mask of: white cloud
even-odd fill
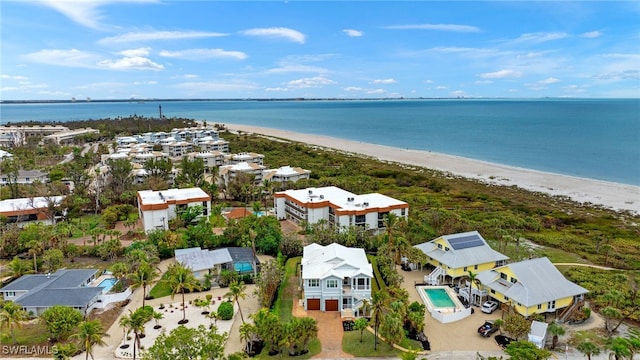
[[[2,74],[1,73],[0,78],[4,79],[13,80],[17,80],[21,81],[24,80],[28,80],[28,77],[22,76],[14,76],[6,74]]]
[[[538,32],[534,33],[526,33],[522,35],[513,41],[518,42],[528,42],[537,43],[549,41],[562,39],[568,37],[568,33],[558,32]]]
[[[461,32],[478,32],[481,30],[477,27],[468,25],[450,24],[410,24],[408,25],[398,25],[386,26],[385,29],[410,30],[434,30],[438,31]]]
[[[124,56],[127,57],[144,56],[148,56],[150,52],[151,48],[147,47],[143,47],[145,48],[132,49],[120,51],[119,54]]]
[[[346,91],[351,92],[356,92],[363,91],[364,89],[360,87],[355,87],[351,86],[350,87],[346,87],[342,90]]]
[[[449,88],[446,86],[437,86],[436,89],[440,90],[444,90]]]
[[[243,31],[241,33],[246,35],[253,36],[271,37],[284,38],[291,41],[299,43],[304,43],[306,36],[302,33],[298,31],[292,29],[281,27],[274,27],[270,28],[256,28]]]
[[[64,49],[45,49],[25,55],[25,58],[33,62],[51,65],[70,67],[91,68],[95,68],[99,57],[95,54],[75,49],[66,50]]]
[[[560,80],[556,78],[546,78],[548,79],[541,80],[537,82],[538,84],[547,85],[556,83],[560,82]]]
[[[344,29],[343,31],[347,36],[352,37],[360,37],[364,35],[365,34],[361,31],[352,29]]]
[[[321,87],[325,85],[329,85],[336,84],[336,82],[321,76],[316,76],[318,77],[305,78],[289,81],[287,84],[289,88],[316,88]]]
[[[423,83],[428,84],[432,84],[435,82],[432,80],[426,79],[428,80],[424,80]]]
[[[287,88],[283,88],[277,87],[275,88],[266,88],[265,91],[270,92],[285,92],[290,90]]]
[[[519,72],[511,70],[499,70],[499,71],[487,73],[480,74],[479,76],[483,78],[489,79],[506,78],[517,78],[522,76],[523,75]]]
[[[253,90],[257,89],[256,85],[244,83],[220,82],[187,82],[176,85],[177,88],[188,90],[199,93],[211,91],[244,91]]]
[[[198,78],[199,76],[195,74],[185,74],[184,77],[185,79],[189,79]]]
[[[603,35],[602,32],[598,31],[590,31],[592,32],[587,32],[580,34],[580,37],[587,38],[595,38],[599,37]]]
[[[244,52],[236,51],[229,51],[221,49],[209,49],[201,48],[199,49],[190,49],[178,51],[166,51],[164,50],[159,53],[160,56],[174,58],[178,58],[192,60],[201,60],[215,58],[231,58],[239,60],[245,60],[248,56]]]
[[[152,81],[136,81],[131,84],[135,85],[155,85],[159,83],[156,81],[150,80]]]
[[[370,89],[372,90],[367,90],[366,93],[369,94],[381,94],[385,93],[385,90],[381,89]]]
[[[465,91],[459,90],[457,90],[450,93],[452,97],[466,97],[468,96]]]
[[[494,82],[490,80],[478,80],[474,82],[475,84],[480,85],[491,84]]]
[[[393,84],[398,82],[395,79],[391,78],[387,79],[377,79],[372,81],[372,84]]]
[[[38,0],[37,3],[54,9],[62,14],[77,24],[94,29],[100,29],[105,26],[101,23],[103,16],[99,8],[110,3],[137,2],[157,2],[154,0]]]
[[[163,40],[174,40],[193,39],[228,36],[228,34],[212,32],[190,31],[156,31],[154,32],[132,32],[120,35],[104,38],[99,40],[98,43],[103,44],[137,42]]]
[[[148,70],[159,71],[164,69],[164,66],[156,63],[147,58],[143,57],[125,57],[125,58],[114,60],[104,60],[100,61],[97,65],[108,69],[117,70]]]
[[[270,69],[266,72],[273,73],[284,73],[301,72],[322,73],[326,73],[327,69],[319,67],[314,66],[300,65],[286,65],[276,68]]]

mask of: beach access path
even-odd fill
[[[503,186],[516,186],[523,189],[555,196],[565,196],[579,203],[592,204],[619,211],[629,211],[640,215],[640,186],[629,185],[563,175],[504,165],[434,152],[391,147],[319,135],[305,134],[284,130],[237,124],[224,124],[228,130],[259,134],[278,139],[285,139],[330,149],[368,156],[380,160],[428,168],[463,177],[482,181],[489,184]]]

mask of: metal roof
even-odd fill
[[[358,275],[363,275],[369,277],[373,277],[373,272],[371,264],[369,262],[363,249],[359,248],[348,248],[336,243],[325,246],[314,243],[304,247],[303,251],[302,266],[302,279],[322,279],[330,277],[336,277],[340,279],[347,277],[354,277]]]
[[[175,252],[176,261],[193,271],[197,271],[211,269],[218,265],[232,262],[233,260],[229,252],[226,248],[222,249],[211,250],[205,249],[203,250],[198,247],[197,248],[181,249],[176,249]]]
[[[516,302],[528,307],[533,305],[542,304],[563,298],[587,293],[588,290],[566,279],[549,260],[548,258],[544,257],[514,263],[481,272],[477,275],[477,279],[485,286],[500,293]],[[510,269],[514,276],[517,282],[506,281],[500,277],[501,270],[506,268]]]
[[[507,260],[508,257],[492,249],[477,231],[446,235],[428,242],[416,245],[413,247],[420,249],[429,257],[451,268],[458,268],[472,266],[492,262]],[[443,238],[448,245],[442,248],[438,248],[436,241]]]

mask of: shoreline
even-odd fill
[[[516,186],[525,190],[543,193],[553,196],[565,196],[578,203],[595,205],[618,211],[629,211],[636,215],[640,214],[640,186],[570,176],[505,165],[429,151],[406,149],[342,139],[328,136],[300,133],[272,128],[228,123],[223,124],[229,131],[239,131],[295,141],[331,149],[372,157],[382,161],[386,161],[427,168],[466,178],[477,180],[491,185],[506,186]]]

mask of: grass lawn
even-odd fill
[[[374,334],[365,329],[362,334],[362,342],[360,342],[361,335],[359,331],[348,331],[344,332],[342,347],[344,352],[354,355],[354,357],[399,357],[402,351],[400,351],[390,346],[390,345],[379,340],[377,346],[377,350],[374,350]]]
[[[299,277],[295,275],[297,267],[301,260],[301,257],[289,258],[285,264],[285,275],[278,292],[278,297],[275,302],[273,312],[280,317],[281,322],[287,322],[292,318],[293,302],[297,292],[297,285],[299,281]]]
[[[168,282],[166,281],[168,276],[166,272],[162,277],[151,290],[149,293],[149,297],[156,299],[167,296],[171,295],[171,289]]]
[[[24,323],[21,328],[14,327],[14,331],[17,344],[29,347],[39,345],[47,345],[51,346],[48,340],[49,334],[44,325],[38,321],[33,321],[28,323]],[[3,330],[0,334],[0,343],[3,345],[13,345],[13,340],[10,331],[4,327]]]
[[[287,351],[282,352],[273,356],[269,356],[267,351],[264,350],[254,358],[259,359],[308,359],[317,354],[321,352],[321,345],[319,340],[316,339],[309,342],[309,352],[306,354],[293,357],[289,356]]]

